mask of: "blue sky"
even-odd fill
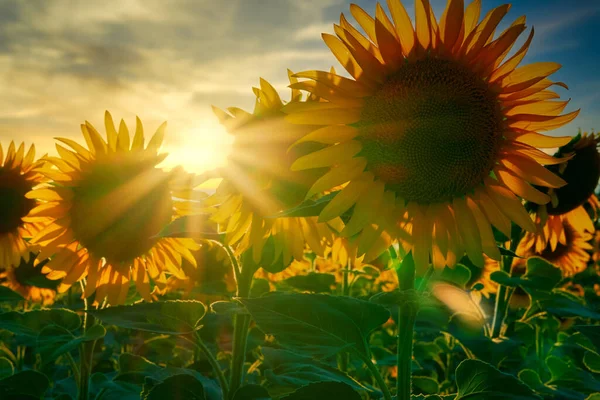
[[[211,103],[220,107],[236,106],[251,109],[253,102],[251,88],[261,76],[274,83],[286,99],[286,70],[327,69],[337,63],[319,37],[321,32],[332,32],[332,24],[338,21],[340,12],[347,13],[350,1],[340,0],[141,0],[86,2],[67,0],[0,0],[0,140],[34,141],[42,152],[53,152],[53,136],[65,136],[80,140],[79,124],[87,119],[101,129],[104,110],[109,109],[115,118],[133,124],[135,115],[140,115],[148,131],[153,131],[164,119],[169,122],[165,149],[171,153],[166,164],[182,163],[191,170],[199,171],[224,162],[229,138],[219,126],[211,111]],[[527,15],[527,25],[535,27],[536,35],[525,62],[556,61],[564,67],[550,78],[568,83],[570,91],[560,89],[561,96],[573,99],[568,110],[582,108],[580,116],[572,124],[551,133],[574,135],[579,127],[585,130],[600,129],[600,44],[597,39],[600,0],[516,0],[503,26],[522,15]],[[371,13],[375,8],[375,0],[358,0],[358,4]],[[497,0],[482,0],[484,12],[503,3]],[[446,0],[431,0],[436,14],[440,15]],[[412,15],[412,0],[403,2]]]

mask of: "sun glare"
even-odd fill
[[[201,121],[199,125],[193,127],[180,137],[178,141],[165,148],[169,155],[162,166],[166,168],[172,168],[180,165],[184,167],[186,171],[199,174],[208,171],[225,166],[227,162],[227,158],[234,138],[215,120],[209,119]]]

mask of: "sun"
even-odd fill
[[[231,147],[233,142],[233,136],[229,134],[223,126],[219,124],[218,120],[214,115],[203,119],[195,126],[189,128],[180,138],[176,144],[164,147],[169,153],[169,157],[160,165],[165,168],[170,169],[180,165],[184,167],[186,171],[197,174],[205,173],[223,167],[227,164],[227,158],[231,151]],[[212,188],[216,188],[216,183],[213,182]]]

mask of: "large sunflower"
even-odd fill
[[[14,142],[11,142],[5,155],[0,144],[0,267],[19,266],[22,256],[25,261],[29,261],[29,246],[26,240],[36,234],[45,222],[46,218],[28,221],[24,219],[32,208],[36,206],[36,201],[25,197],[26,193],[44,181],[45,177],[39,172],[44,163],[35,160],[35,148],[33,144],[25,154],[25,146],[22,142],[17,149]]]
[[[137,119],[135,135],[131,138],[126,124],[122,121],[116,131],[111,115],[106,111],[105,118],[107,142],[88,121],[81,127],[88,149],[69,138],[56,139],[69,146],[72,150],[57,144],[59,156],[47,158],[58,169],[45,171],[54,181],[54,186],[31,191],[26,197],[45,202],[29,212],[31,217],[50,217],[53,221],[31,240],[43,248],[41,259],[55,254],[43,270],[50,279],[62,279],[58,292],[63,292],[74,283],[87,277],[84,296],[88,297],[95,292],[95,302],[102,302],[106,297],[108,304],[122,304],[126,299],[131,279],[135,282],[138,291],[147,301],[151,300],[152,283],[164,289],[167,272],[180,275],[182,258],[195,265],[195,260],[190,250],[198,247],[192,239],[164,238],[159,239],[154,237],[173,218],[177,211],[171,195],[175,192],[180,199],[186,190],[173,187],[173,182],[178,180],[175,172],[169,173],[155,167],[167,155],[158,153],[163,140],[166,124],[161,125],[146,146],[141,121]]]
[[[319,176],[315,171],[292,173],[289,168],[294,158],[315,148],[315,144],[307,143],[299,144],[289,151],[289,147],[309,132],[311,127],[295,125],[284,121],[283,103],[275,89],[266,81],[261,79],[259,88],[254,88],[256,104],[252,114],[237,108],[228,108],[228,112],[214,108],[215,113],[221,122],[234,137],[233,143],[227,166],[220,171],[223,179],[209,203],[216,204],[218,208],[212,217],[226,232],[226,243],[236,247],[238,254],[251,248],[254,261],[273,271],[287,267],[293,259],[302,260],[306,242],[316,254],[323,254],[326,242],[330,240],[332,232],[327,224],[319,223],[315,217],[303,218],[297,217],[271,218],[281,211],[292,208],[302,202],[308,189]],[[318,104],[319,100],[314,96],[303,102],[299,90],[293,89],[289,105],[308,104]],[[296,80],[290,77],[292,84]],[[339,225],[342,221],[333,221]]]
[[[387,222],[397,220],[406,213],[412,222],[413,253],[417,267],[424,268],[431,257],[435,266],[453,265],[465,251],[475,264],[483,265],[483,253],[496,260],[500,256],[490,225],[509,235],[511,220],[528,230],[536,229],[518,197],[542,204],[550,201],[550,197],[532,186],[561,187],[565,182],[541,166],[560,162],[537,149],[565,145],[571,138],[543,136],[537,132],[562,126],[576,117],[578,111],[560,115],[569,102],[552,100],[560,97],[549,88],[553,85],[566,86],[547,79],[561,66],[550,61],[517,68],[530,46],[533,30],[521,48],[505,61],[517,38],[525,29],[525,17],[520,17],[494,40],[494,31],[511,6],[504,5],[492,10],[480,21],[480,1],[474,1],[464,11],[463,0],[450,0],[438,25],[428,0],[415,0],[416,24],[414,29],[405,9],[399,0],[388,0],[392,21],[378,4],[375,19],[354,4],[350,11],[368,36],[363,35],[342,16],[335,30],[336,36],[324,34],[323,39],[354,80],[321,71],[306,71],[295,76],[309,79],[295,86],[322,96],[327,102],[288,109],[288,122],[322,126],[307,136],[307,140],[330,144],[326,148],[299,158],[292,166],[292,170],[331,167],[313,187],[312,193],[345,183],[345,187],[319,214],[322,221],[338,216],[354,207],[346,234],[351,235],[373,223],[393,229]]]

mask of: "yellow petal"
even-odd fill
[[[362,148],[360,142],[351,140],[334,146],[328,147],[306,155],[299,158],[291,165],[291,170],[294,171],[332,166],[333,165],[347,161],[353,158]]]

